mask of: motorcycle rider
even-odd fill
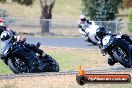
[[[90,24],[91,25],[92,25],[92,21],[91,23],[88,19],[86,19],[85,15],[80,15],[79,20],[77,22],[77,26],[78,24],[79,31],[82,35],[84,38],[87,34],[86,33],[86,31]]]
[[[4,20],[0,18],[0,36],[1,36],[1,40],[3,41],[1,42],[3,46],[6,46],[6,44],[9,44],[4,42],[6,40],[10,39],[10,38],[14,38],[16,40],[20,42],[25,42],[25,38],[23,38],[15,33],[14,31],[10,30],[9,28],[5,26],[5,24],[4,24]],[[26,47],[36,52],[36,53],[38,53],[42,58],[46,56],[46,53],[45,52],[43,52],[43,50],[40,49],[35,45],[34,44],[28,44],[28,43],[25,43],[25,45]],[[4,45],[5,44],[5,45]]]
[[[98,43],[100,50],[101,48],[101,53],[104,54],[105,50],[103,49],[102,38],[103,40],[104,36],[109,35],[115,35],[117,34],[112,34],[107,32],[104,27],[99,27],[96,31],[96,35],[97,35],[99,39],[99,43]],[[131,53],[132,49],[132,41],[128,35],[127,34],[123,34],[122,37],[123,39],[127,40],[130,44],[131,46],[129,48],[129,58],[131,62],[132,60],[132,51]],[[115,59],[111,59],[114,58],[110,56],[108,60],[108,64],[113,66],[113,65],[117,62],[113,61]],[[132,66],[132,63],[131,64]]]
[[[100,40],[101,41],[105,35],[117,35],[115,34],[109,33],[106,31],[104,27],[100,27],[96,30],[96,34]],[[127,34],[123,34],[122,37],[122,38],[126,40],[132,45],[132,40]],[[102,43],[101,42],[101,44],[102,44]]]

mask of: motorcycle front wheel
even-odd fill
[[[60,68],[59,69],[59,65],[55,59],[48,55],[44,58],[42,59],[44,59],[44,63],[47,63],[48,64],[44,69],[45,72],[59,72]]]
[[[28,66],[22,61],[18,58],[13,58],[15,59],[9,59],[7,62],[9,67],[15,74],[24,73],[29,73],[29,71],[30,71]]]
[[[117,48],[113,51],[113,55],[118,62],[122,65],[127,68],[130,68],[131,66],[129,59],[129,58],[126,53],[127,52],[125,52],[120,48],[119,47]]]
[[[89,36],[85,36],[84,39],[85,41],[93,44],[93,45],[97,45],[97,43],[93,41],[89,38],[87,37]]]

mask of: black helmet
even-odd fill
[[[106,35],[106,31],[104,27],[100,27],[96,30],[96,34],[98,38],[102,39],[104,35],[105,36]]]

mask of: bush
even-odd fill
[[[7,1],[5,0],[0,0],[0,2],[5,3]]]
[[[128,16],[128,18],[129,22],[132,22],[132,10],[131,10]],[[128,29],[131,33],[132,31],[132,23],[129,23],[128,24]]]
[[[13,2],[17,2],[22,5],[28,5],[26,6],[32,5],[34,0],[12,0]],[[8,0],[0,0],[0,2],[4,3]]]
[[[20,4],[25,5],[29,6],[27,5],[32,5],[34,0],[13,0],[16,1]]]
[[[123,0],[82,0],[83,9],[82,10],[85,15],[89,17],[93,20],[100,21],[107,21],[114,20],[116,17],[117,12],[118,14],[118,10],[121,6],[123,2]]]

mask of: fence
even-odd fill
[[[61,20],[53,19],[51,20],[42,20],[45,21],[49,21],[50,25],[49,23],[50,34],[52,35],[67,36],[78,36],[80,35],[78,31],[77,24],[77,20]],[[41,31],[40,20],[28,19],[14,19],[8,22],[12,29],[15,31],[21,33],[19,32],[30,33],[37,34],[41,34]],[[132,32],[131,28],[132,30],[132,22],[127,23],[122,21],[96,21],[95,23],[100,26],[104,26],[105,27],[107,31],[109,31],[113,33],[120,31],[124,33],[131,34],[131,32],[127,29],[129,28]]]

